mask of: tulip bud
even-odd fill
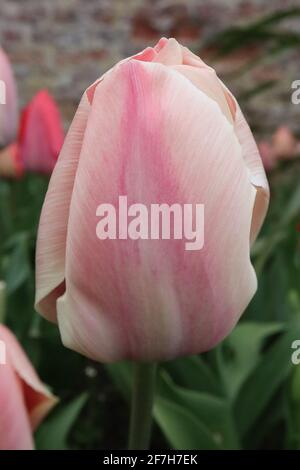
[[[107,362],[128,359],[144,361],[173,359],[178,356],[203,352],[213,347],[230,332],[255,293],[257,280],[250,258],[250,245],[258,234],[267,210],[269,195],[268,185],[256,144],[236,100],[219,79],[213,69],[173,39],[161,39],[158,45],[120,63],[89,87],[83,95],[52,176],[42,212],[37,242],[37,278],[36,309],[50,320],[58,322],[64,345],[97,360]],[[116,207],[121,196],[126,196],[131,210],[136,203],[149,208],[152,204],[179,205],[183,210],[186,205],[204,204],[204,245],[198,250],[186,250],[185,239],[140,238],[131,240],[125,230],[119,238],[98,239],[96,232],[97,209],[102,202]]]
[[[4,326],[0,324],[0,407],[1,411],[0,418],[0,450],[29,450],[33,449],[33,432],[58,400],[49,393],[41,382],[14,335]]]
[[[62,146],[64,136],[60,114],[56,103],[46,90],[39,91],[22,112],[18,141],[20,156],[20,160],[23,166],[24,170],[39,173],[51,174],[55,165]]]

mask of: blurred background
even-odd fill
[[[0,43],[10,56],[19,85],[21,104],[25,104],[40,88],[48,88],[58,101],[67,125],[73,114],[83,90],[100,75],[118,61],[156,42],[163,36],[175,38],[215,65],[220,75],[225,78],[235,94],[241,96],[244,100],[256,90],[256,96],[243,107],[258,127],[263,127],[266,132],[286,121],[295,128],[300,114],[299,107],[290,106],[290,85],[299,73],[300,52],[297,35],[300,23],[299,15],[288,14],[286,18],[284,12],[300,6],[299,0],[211,0],[181,0],[177,1],[163,0],[91,0],[87,2],[83,0],[42,0],[8,1],[2,0],[1,5],[0,30]],[[236,74],[244,66],[243,73]],[[215,60],[219,52],[222,56]],[[268,21],[260,23],[263,18]]]
[[[300,366],[292,363],[292,342],[300,338],[300,105],[292,103],[292,83],[300,78],[300,2],[285,0],[205,0],[201,1],[135,0],[51,0],[1,0],[0,45],[9,56],[17,83],[20,109],[29,104],[39,90],[47,89],[56,102],[66,132],[84,89],[118,61],[156,43],[161,36],[174,37],[215,68],[220,77],[237,97],[259,144],[271,187],[271,204],[266,223],[252,253],[259,283],[258,292],[232,335],[214,350],[202,356],[187,358],[160,365],[157,398],[155,404],[155,428],[153,448],[199,449],[218,448],[280,449],[285,448],[300,449]],[[92,362],[63,348],[56,327],[41,319],[34,311],[34,256],[36,233],[40,211],[51,171],[32,165],[16,178],[0,177],[0,278],[6,282],[7,292],[5,321],[16,334],[43,379],[60,399],[60,403],[36,432],[37,448],[113,449],[126,447],[131,373],[131,364],[117,364],[107,367]]]

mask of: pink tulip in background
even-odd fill
[[[45,387],[41,382],[33,368],[14,335],[4,326],[0,324],[0,339],[6,347],[6,364],[0,363],[0,407],[1,411],[0,418],[0,450],[30,450],[34,448],[33,439],[33,432],[42,420],[55,404],[57,399],[47,391]]]
[[[49,319],[58,322],[62,338],[65,345],[99,361],[114,361],[127,358],[146,361],[171,359],[178,356],[202,352],[212,348],[230,332],[256,291],[257,280],[250,258],[250,246],[258,234],[267,210],[269,195],[268,185],[258,150],[248,125],[234,97],[218,78],[213,69],[175,40],[161,39],[157,45],[118,64],[87,89],[82,98],[52,176],[41,216],[37,249],[37,281],[36,308]],[[119,195],[127,195],[129,204],[138,202],[147,205],[154,203],[205,204],[205,244],[201,251],[185,251],[183,240],[99,240],[96,235],[96,208],[102,202],[117,205]]]
[[[55,101],[45,89],[36,94],[23,111],[20,118],[20,122],[17,141],[8,146],[0,152],[0,176],[9,177],[21,177],[24,173],[29,172],[51,174],[55,165],[63,143],[64,135],[60,113]]]
[[[63,142],[64,136],[62,124],[59,110],[55,101],[45,89],[38,92],[22,112],[18,140],[18,160],[25,171],[38,172],[40,173],[51,174],[56,163]]]
[[[274,133],[270,142],[266,141],[260,142],[259,147],[263,162],[266,170],[268,171],[274,169],[281,161],[288,160],[292,160],[300,156],[300,143],[293,134],[290,129],[286,126],[280,126]]]
[[[4,51],[0,47],[0,80],[5,87],[5,103],[0,102],[0,148],[5,146],[15,138],[16,134],[18,118],[17,89],[12,69],[8,59]]]

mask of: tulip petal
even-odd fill
[[[217,102],[221,110],[230,123],[233,123],[233,119],[231,111],[222,88],[216,74],[214,70],[209,67],[197,66],[197,67],[189,65],[177,65],[172,68],[180,73],[190,80],[195,86],[209,96],[209,97]]]
[[[229,107],[234,118],[234,129],[241,146],[243,158],[250,172],[250,178],[253,185],[256,189],[256,197],[251,224],[250,239],[250,243],[253,244],[256,239],[265,218],[268,209],[270,193],[268,182],[265,172],[264,165],[254,138],[250,128],[246,120],[236,99],[220,79],[220,84],[222,85],[227,101]]]
[[[212,347],[230,331],[254,294],[256,287],[256,278],[249,256],[250,226],[256,191],[251,182],[238,140],[232,127],[220,111],[218,104],[180,74],[160,64],[130,60],[116,68],[95,88],[87,127],[85,133],[71,201],[67,239],[66,268],[66,291],[58,301],[58,320],[63,342],[67,346],[100,361],[113,361],[126,358],[142,360],[168,359],[180,355],[198,353]],[[205,242],[202,251],[185,251],[185,240],[99,240],[96,235],[97,207],[104,202],[117,206],[120,194],[128,196],[128,204],[142,203],[149,207],[151,203],[205,204]]]
[[[154,62],[161,63],[167,66],[176,65],[182,64],[182,49],[178,42],[173,38],[171,38],[159,46],[157,48],[157,53],[153,61]]]
[[[158,54],[164,46],[168,43],[168,39],[164,37],[162,37],[154,47],[154,49]]]
[[[0,364],[0,407],[1,411],[0,420],[0,450],[29,450],[33,449],[33,445],[32,432],[55,404],[57,400],[54,396],[50,394],[41,382],[15,337],[5,326],[0,325],[0,340],[5,344],[6,358],[5,364]]]
[[[148,62],[149,61],[151,62],[156,55],[156,53],[155,49],[151,47],[147,47],[141,52],[129,58],[130,59],[134,59]],[[121,61],[121,63],[123,62],[125,61]]]
[[[41,216],[38,234],[36,262],[37,269],[36,280],[36,309],[50,320],[55,322],[56,316],[56,300],[64,291],[65,263],[66,238],[67,230],[69,209],[78,162],[80,154],[90,106],[87,94],[84,94],[76,114],[71,125],[58,160],[51,177],[47,194]]]
[[[33,442],[31,429],[29,420],[24,403],[22,385],[19,379],[11,365],[6,365],[0,364],[0,407],[1,411],[0,420],[0,450],[33,450]]]
[[[258,148],[248,124],[237,102],[236,103],[236,114],[234,128],[242,149],[242,154],[246,164],[250,172],[250,178],[252,183],[256,189],[256,199],[252,218],[250,238],[252,244],[256,239],[264,220],[268,209],[269,201],[269,187],[264,168],[259,152]]]
[[[7,361],[7,365],[12,368],[19,379],[22,389],[23,398],[29,421],[32,430],[35,430],[40,423],[57,402],[57,398],[52,395],[46,388],[37,375],[35,371],[14,335],[4,326],[0,324],[0,338],[4,343],[6,347]]]

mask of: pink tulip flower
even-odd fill
[[[300,145],[296,138],[287,126],[280,126],[273,135],[272,140],[272,146],[274,154],[277,159],[292,159],[300,155]]]
[[[47,391],[45,387],[41,382],[32,366],[14,335],[4,326],[0,324],[0,407],[1,411],[0,416],[0,450],[30,450],[34,448],[32,433],[55,404],[57,399]]]
[[[0,148],[5,146],[13,140],[16,134],[18,114],[17,107],[17,92],[16,85],[12,69],[8,59],[4,52],[0,47]]]
[[[54,100],[45,89],[38,92],[24,110],[21,116],[21,120],[19,132],[18,145],[19,153],[18,160],[26,171],[51,174],[56,163],[63,142],[64,136],[60,114],[57,106]]]
[[[269,195],[268,185],[258,150],[248,125],[234,97],[218,78],[214,70],[174,39],[162,38],[156,46],[118,64],[86,90],[70,128],[52,176],[42,212],[37,243],[37,278],[36,309],[50,320],[58,322],[63,342],[66,346],[94,359],[106,362],[128,359],[144,361],[165,360],[209,350],[229,334],[256,291],[257,280],[250,258],[250,248],[260,229],[267,210]],[[96,234],[97,208],[103,202],[116,206],[120,195],[127,195],[129,203],[156,204],[205,204],[204,247],[197,251],[185,251],[185,240],[139,239],[99,239]]]

